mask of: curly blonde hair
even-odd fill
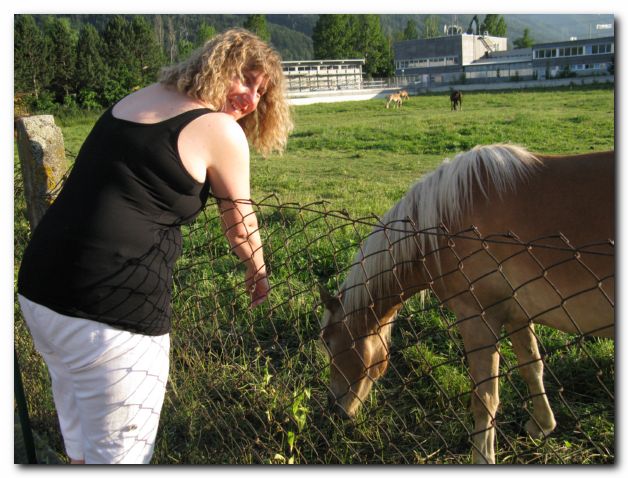
[[[285,96],[285,82],[281,64],[281,57],[276,51],[258,37],[247,30],[237,28],[228,30],[211,39],[202,47],[193,52],[187,59],[177,64],[166,67],[161,70],[159,80],[162,84],[174,87],[179,91],[203,102],[216,111],[220,111],[224,105],[232,79],[236,76],[243,79],[245,73],[252,71],[262,71],[268,78],[266,91],[262,96],[255,111],[238,120],[252,146],[265,157],[273,151],[282,152],[285,148],[289,132],[293,127],[290,109]]]

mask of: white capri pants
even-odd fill
[[[24,318],[32,336],[35,347],[47,364],[51,378],[53,395],[67,454],[72,459],[94,464],[132,464],[149,463],[152,456],[167,380],[169,364],[169,334],[153,336],[132,333],[90,320],[61,315],[20,295],[19,300]]]

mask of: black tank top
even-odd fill
[[[129,331],[149,335],[161,335],[170,331],[172,277],[174,264],[181,252],[180,226],[191,222],[205,206],[209,193],[209,181],[200,184],[185,169],[179,157],[177,144],[180,131],[193,120],[212,111],[207,109],[195,109],[155,124],[142,124],[115,118],[110,107],[99,119],[85,141],[61,192],[37,226],[23,257],[18,277],[18,292],[29,299],[62,314],[94,320]]]

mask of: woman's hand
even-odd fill
[[[246,278],[245,277],[246,286],[251,298],[251,308],[255,307],[265,301],[270,290],[270,284],[266,272],[247,271]]]

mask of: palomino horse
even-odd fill
[[[387,96],[386,108],[388,109],[391,103],[392,103],[394,108],[401,107],[403,103],[403,102],[399,93],[394,93]]]
[[[533,407],[524,429],[531,435],[542,438],[557,426],[543,385],[543,365],[534,330],[534,322],[572,333],[614,338],[614,151],[570,156],[538,156],[512,144],[476,147],[441,166],[412,187],[400,201],[389,210],[362,245],[338,294],[333,297],[321,288],[321,298],[326,307],[320,335],[330,357],[331,394],[337,411],[352,418],[367,396],[374,381],[384,373],[388,365],[391,329],[402,302],[420,291],[431,290],[456,316],[472,383],[471,408],[474,420],[472,439],[473,463],[494,463],[495,420],[498,407],[499,344],[505,337],[511,341],[522,375],[528,386]]]
[[[401,90],[400,92],[399,90],[399,95],[402,101],[405,101],[409,99],[409,95],[407,91],[405,90]]]
[[[458,109],[461,110],[462,104],[462,94],[459,90],[455,90],[450,94],[451,110],[454,111]]]

